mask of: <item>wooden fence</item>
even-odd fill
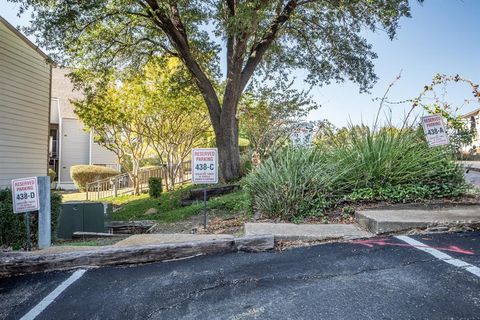
[[[127,194],[133,194],[134,190],[133,185],[133,181],[128,173],[125,173],[109,178],[98,180],[87,184],[86,189],[86,200],[97,200],[110,197],[115,197]],[[141,193],[149,189],[148,182],[151,177],[162,178],[162,184],[165,185],[168,173],[167,166],[159,167],[141,169],[138,177],[139,187]],[[180,166],[174,179],[175,181],[175,185],[191,181],[191,161],[185,161]]]

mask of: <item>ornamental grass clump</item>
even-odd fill
[[[327,143],[310,148],[286,148],[265,161],[245,178],[246,187],[252,198],[252,205],[265,217],[295,221],[300,218],[315,215],[320,215],[340,204],[370,201],[408,202],[445,197],[456,197],[465,192],[466,188],[461,167],[453,161],[453,157],[446,147],[429,148],[424,138],[411,128],[398,129],[387,127],[376,132],[364,126],[350,128],[347,135],[335,142],[334,137]]]
[[[264,162],[247,176],[245,180],[245,187],[252,197],[254,207],[267,217],[291,220],[302,216],[320,214],[323,209],[329,206],[335,192],[336,180],[341,177],[340,171],[335,164],[327,161],[325,154],[316,149],[298,148],[288,148],[278,152]]]
[[[418,200],[449,196],[457,196],[466,189],[461,166],[454,162],[452,153],[446,148],[439,147],[430,148],[422,136],[416,131],[409,128],[401,130],[394,128],[384,128],[377,132],[362,128],[355,127],[350,129],[346,143],[333,146],[330,150],[330,161],[335,161],[341,163],[349,170],[348,174],[343,174],[343,180],[339,182],[344,184],[343,188],[350,191],[357,201],[362,199],[358,195],[363,191],[370,195],[364,200],[382,200],[396,202],[414,201]]]

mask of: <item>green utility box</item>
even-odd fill
[[[106,232],[105,224],[109,219],[112,212],[112,208],[111,204],[106,204],[98,202],[67,202],[62,205],[59,218],[57,236],[61,239],[71,239],[74,232],[96,232],[101,233]]]

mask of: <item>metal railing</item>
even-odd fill
[[[98,200],[103,198],[114,197],[126,194],[133,194],[134,192],[133,181],[131,177],[127,172],[116,176],[87,183],[86,188],[86,200]],[[162,179],[163,186],[168,177],[168,171],[166,166],[163,167],[159,167],[140,169],[138,177],[138,182],[140,193],[141,193],[149,188],[148,184],[149,178],[154,177]],[[174,185],[182,184],[191,180],[191,161],[186,161],[181,164],[174,178]]]

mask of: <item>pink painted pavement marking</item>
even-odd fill
[[[452,245],[445,247],[433,247],[425,245],[414,245],[408,244],[387,242],[390,239],[382,238],[381,239],[377,239],[355,240],[350,242],[353,243],[363,245],[372,248],[376,245],[381,246],[393,246],[406,247],[429,248],[436,249],[442,251],[447,251],[454,252],[462,254],[471,255],[475,254],[473,251],[462,249],[457,246]]]

